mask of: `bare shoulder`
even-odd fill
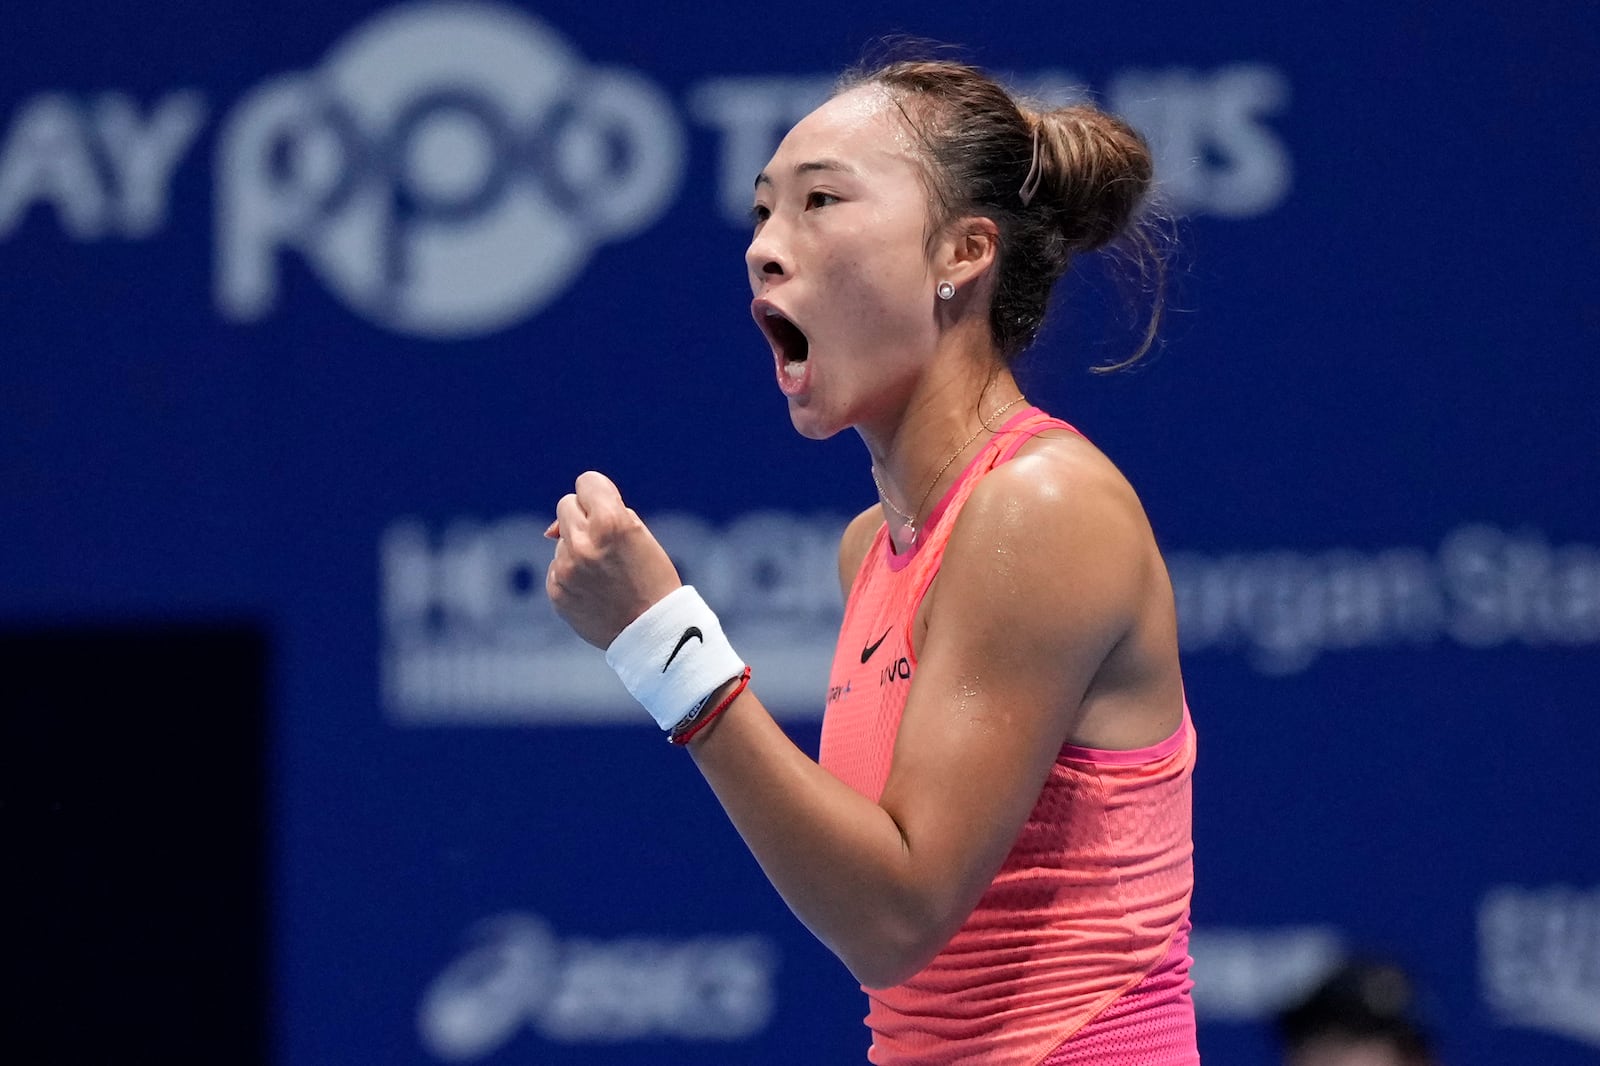
[[[1144,509],[1130,483],[1100,450],[1078,435],[1061,430],[1034,438],[1014,458],[987,474],[976,487],[954,526],[941,573],[941,599],[957,601],[958,609],[1002,591],[1014,610],[1034,606],[1056,621],[1075,616],[1078,639],[1093,629],[1105,640],[1115,641],[1133,624],[1159,557]]]
[[[882,509],[874,505],[864,510],[849,522],[841,538],[838,561],[841,592],[848,598],[850,588],[883,521]]]
[[[1134,488],[1112,462],[1088,440],[1067,431],[1056,431],[1033,438],[1014,458],[991,471],[976,485],[951,537],[969,541],[985,534],[1024,536],[1031,542],[1085,546],[1102,539],[1143,541],[1150,536],[1148,521]]]

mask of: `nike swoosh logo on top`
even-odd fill
[[[892,630],[892,626],[891,629],[886,631],[878,640],[866,646],[861,653],[861,663],[864,665],[882,644]]]
[[[685,630],[662,669],[663,674],[681,650],[690,639],[698,639],[703,645],[704,641],[702,632],[698,627],[692,626]]]

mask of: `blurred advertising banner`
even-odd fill
[[[1345,958],[1381,953],[1411,971],[1451,1066],[1593,1062],[1600,1014],[1600,715],[1600,322],[1591,293],[1600,144],[1592,135],[1600,13],[1573,5],[1415,9],[1370,3],[1328,14],[1243,5],[1076,9],[1040,4],[760,11],[715,0],[678,11],[641,3],[337,2],[292,12],[164,0],[137,7],[73,0],[0,10],[0,624],[12,629],[121,620],[253,619],[268,645],[271,1053],[287,1066],[359,1063],[809,1064],[864,1059],[864,996],[778,900],[699,778],[544,599],[548,518],[583,469],[605,470],[720,615],[787,730],[814,751],[839,613],[838,532],[875,497],[859,441],[798,439],[749,308],[744,262],[752,181],[780,139],[875,36],[901,30],[953,43],[1039,100],[1096,99],[1145,133],[1179,238],[1162,343],[1146,366],[1103,377],[1088,371],[1133,349],[1117,290],[1091,263],[1071,273],[1023,378],[1032,399],[1095,439],[1139,488],[1170,565],[1200,756],[1196,785],[1195,995],[1207,1061],[1270,1066],[1272,1018]]]

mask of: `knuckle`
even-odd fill
[[[595,546],[604,548],[614,544],[620,531],[617,523],[611,514],[602,514],[595,517],[588,530]]]
[[[565,585],[570,583],[575,565],[570,552],[567,558],[558,561],[552,568],[550,574],[550,579],[558,584]]]

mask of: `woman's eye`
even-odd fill
[[[753,225],[763,223],[770,215],[770,209],[764,205],[756,204],[750,210],[749,214],[750,220]]]
[[[808,194],[806,201],[807,209],[827,206],[838,201],[838,197],[829,193],[818,191],[814,191]]]

